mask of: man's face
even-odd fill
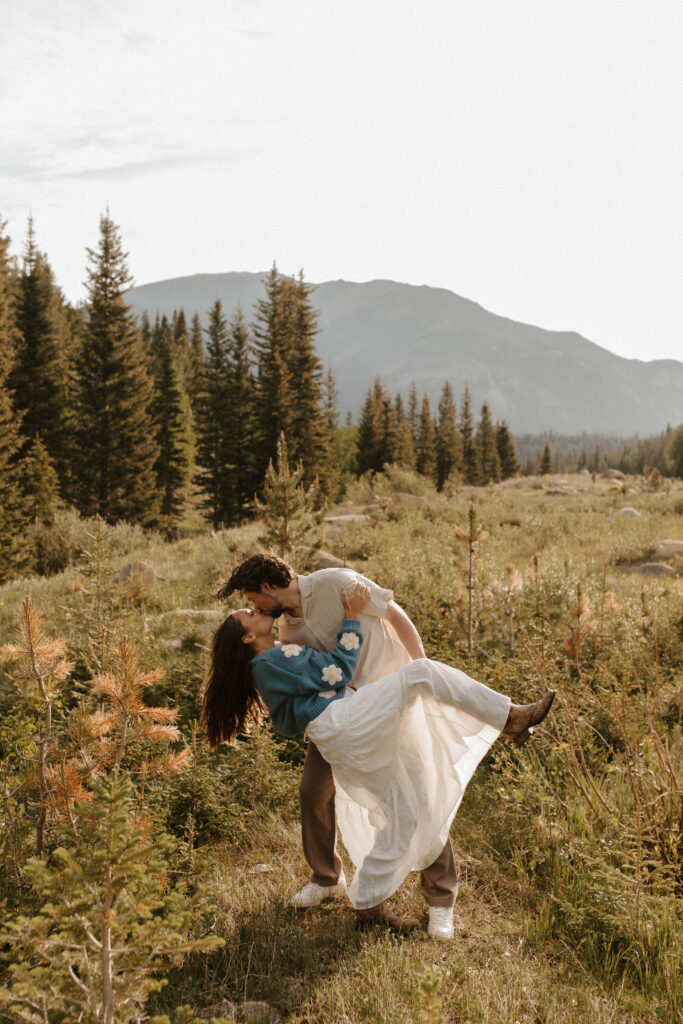
[[[275,588],[268,584],[263,583],[259,592],[246,592],[245,596],[253,605],[256,609],[267,613],[275,618],[280,617],[285,611]]]

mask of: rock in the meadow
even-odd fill
[[[613,480],[625,480],[625,475],[622,471],[613,468],[609,468],[601,475],[605,478]]]
[[[134,561],[127,563],[121,567],[114,577],[115,581],[120,582],[135,576],[145,581],[150,582],[161,578],[152,565],[143,561]]]
[[[234,1018],[237,1012],[237,1005],[229,1000],[223,1000],[200,1011],[199,1018],[210,1020],[211,1018],[232,1017]]]
[[[607,517],[607,522],[610,522],[618,518],[642,518],[641,514],[635,508],[629,507],[623,507]]]
[[[650,562],[637,565],[624,565],[618,567],[621,571],[656,577],[676,576],[676,571],[670,566],[661,562]]]
[[[369,515],[357,513],[359,514],[345,514],[325,517],[324,523],[330,525],[351,525],[356,524],[369,523],[372,521]]]
[[[417,506],[427,506],[428,502],[426,497],[419,495],[415,495],[402,492],[397,492],[395,495],[395,499],[398,504]]]
[[[241,1019],[250,1024],[281,1024],[283,1019],[276,1009],[264,1001],[248,1001],[243,1003],[239,1010],[239,1014]]]
[[[683,540],[671,539],[663,539],[656,542],[655,550],[655,554],[658,559],[678,556],[683,558]]]

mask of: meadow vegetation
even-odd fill
[[[380,929],[360,934],[343,899],[303,913],[287,907],[287,898],[308,878],[297,827],[297,781],[304,743],[276,738],[267,725],[212,754],[197,729],[197,699],[212,629],[224,614],[211,595],[218,578],[259,546],[264,527],[257,522],[207,533],[198,516],[180,524],[181,540],[170,542],[144,530],[63,513],[44,542],[59,573],[11,580],[1,588],[0,757],[2,904],[0,1020],[9,1022],[124,1021],[188,1022],[199,1017],[286,1020],[289,1024],[440,1021],[462,1024],[657,1024],[683,1018],[683,559],[674,553],[660,559],[674,571],[653,577],[632,570],[656,559],[657,541],[683,538],[683,486],[673,480],[657,492],[640,477],[618,483],[588,474],[518,479],[475,489],[448,481],[440,493],[422,476],[392,466],[350,484],[344,502],[327,515],[361,514],[366,520],[322,522],[291,561],[303,572],[315,567],[319,547],[390,588],[419,628],[429,657],[455,664],[518,701],[534,700],[549,686],[559,693],[551,718],[524,749],[498,742],[470,785],[452,831],[461,876],[454,941],[436,945],[421,934],[398,938]],[[396,908],[426,914],[413,875],[392,899]],[[137,564],[128,577],[115,579],[124,562]],[[627,505],[640,516],[610,516]]]

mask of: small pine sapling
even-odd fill
[[[117,771],[93,784],[93,798],[80,812],[75,846],[57,850],[50,864],[36,857],[26,866],[26,875],[42,905],[39,913],[10,920],[0,934],[0,942],[8,951],[9,970],[0,992],[0,1008],[17,1024],[39,1024],[55,1018],[114,1024],[137,1020],[149,994],[160,989],[171,966],[179,966],[190,951],[210,952],[224,944],[216,935],[193,937],[197,920],[206,907],[201,890],[190,898],[182,885],[169,885],[168,839],[153,840],[134,824],[132,782]]]
[[[278,555],[286,560],[291,556],[295,548],[308,538],[309,534],[321,525],[324,510],[315,507],[319,501],[319,489],[316,481],[306,490],[303,485],[304,469],[300,462],[293,470],[289,465],[285,435],[281,432],[277,446],[277,466],[270,461],[265,481],[263,501],[255,500],[257,512],[265,528],[264,534],[259,538],[259,542],[276,551]],[[320,541],[312,546],[319,546]]]

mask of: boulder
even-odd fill
[[[656,542],[655,549],[655,555],[658,559],[678,556],[683,558],[683,540],[671,539],[663,539]]]
[[[126,564],[119,569],[114,578],[116,582],[120,582],[135,576],[149,582],[153,581],[157,579],[162,579],[153,567],[149,563],[142,561],[133,561]]]
[[[345,525],[352,524],[369,523],[372,521],[370,516],[366,514],[341,514],[343,515],[330,516],[324,517],[324,523],[331,525]]]
[[[428,499],[424,496],[410,494],[402,492],[397,492],[395,495],[395,500],[397,504],[416,506],[428,506]]]
[[[324,549],[319,549],[313,553],[312,558],[313,563],[316,570],[327,568],[352,568],[341,559]]]
[[[211,1018],[234,1017],[237,1011],[237,1005],[229,1000],[223,1000],[200,1011],[199,1018],[210,1020]]]
[[[625,474],[621,471],[617,469],[609,468],[601,474],[605,478],[613,480],[625,480]]]
[[[245,1001],[239,1009],[239,1014],[241,1019],[252,1024],[280,1024],[283,1019],[276,1009],[264,1001]]]
[[[670,566],[661,562],[650,562],[637,565],[624,565],[617,567],[623,572],[627,572],[656,577],[668,577],[676,575],[676,571]]]
[[[642,518],[641,514],[635,508],[629,507],[623,507],[607,517],[607,522],[610,522],[617,518]]]

